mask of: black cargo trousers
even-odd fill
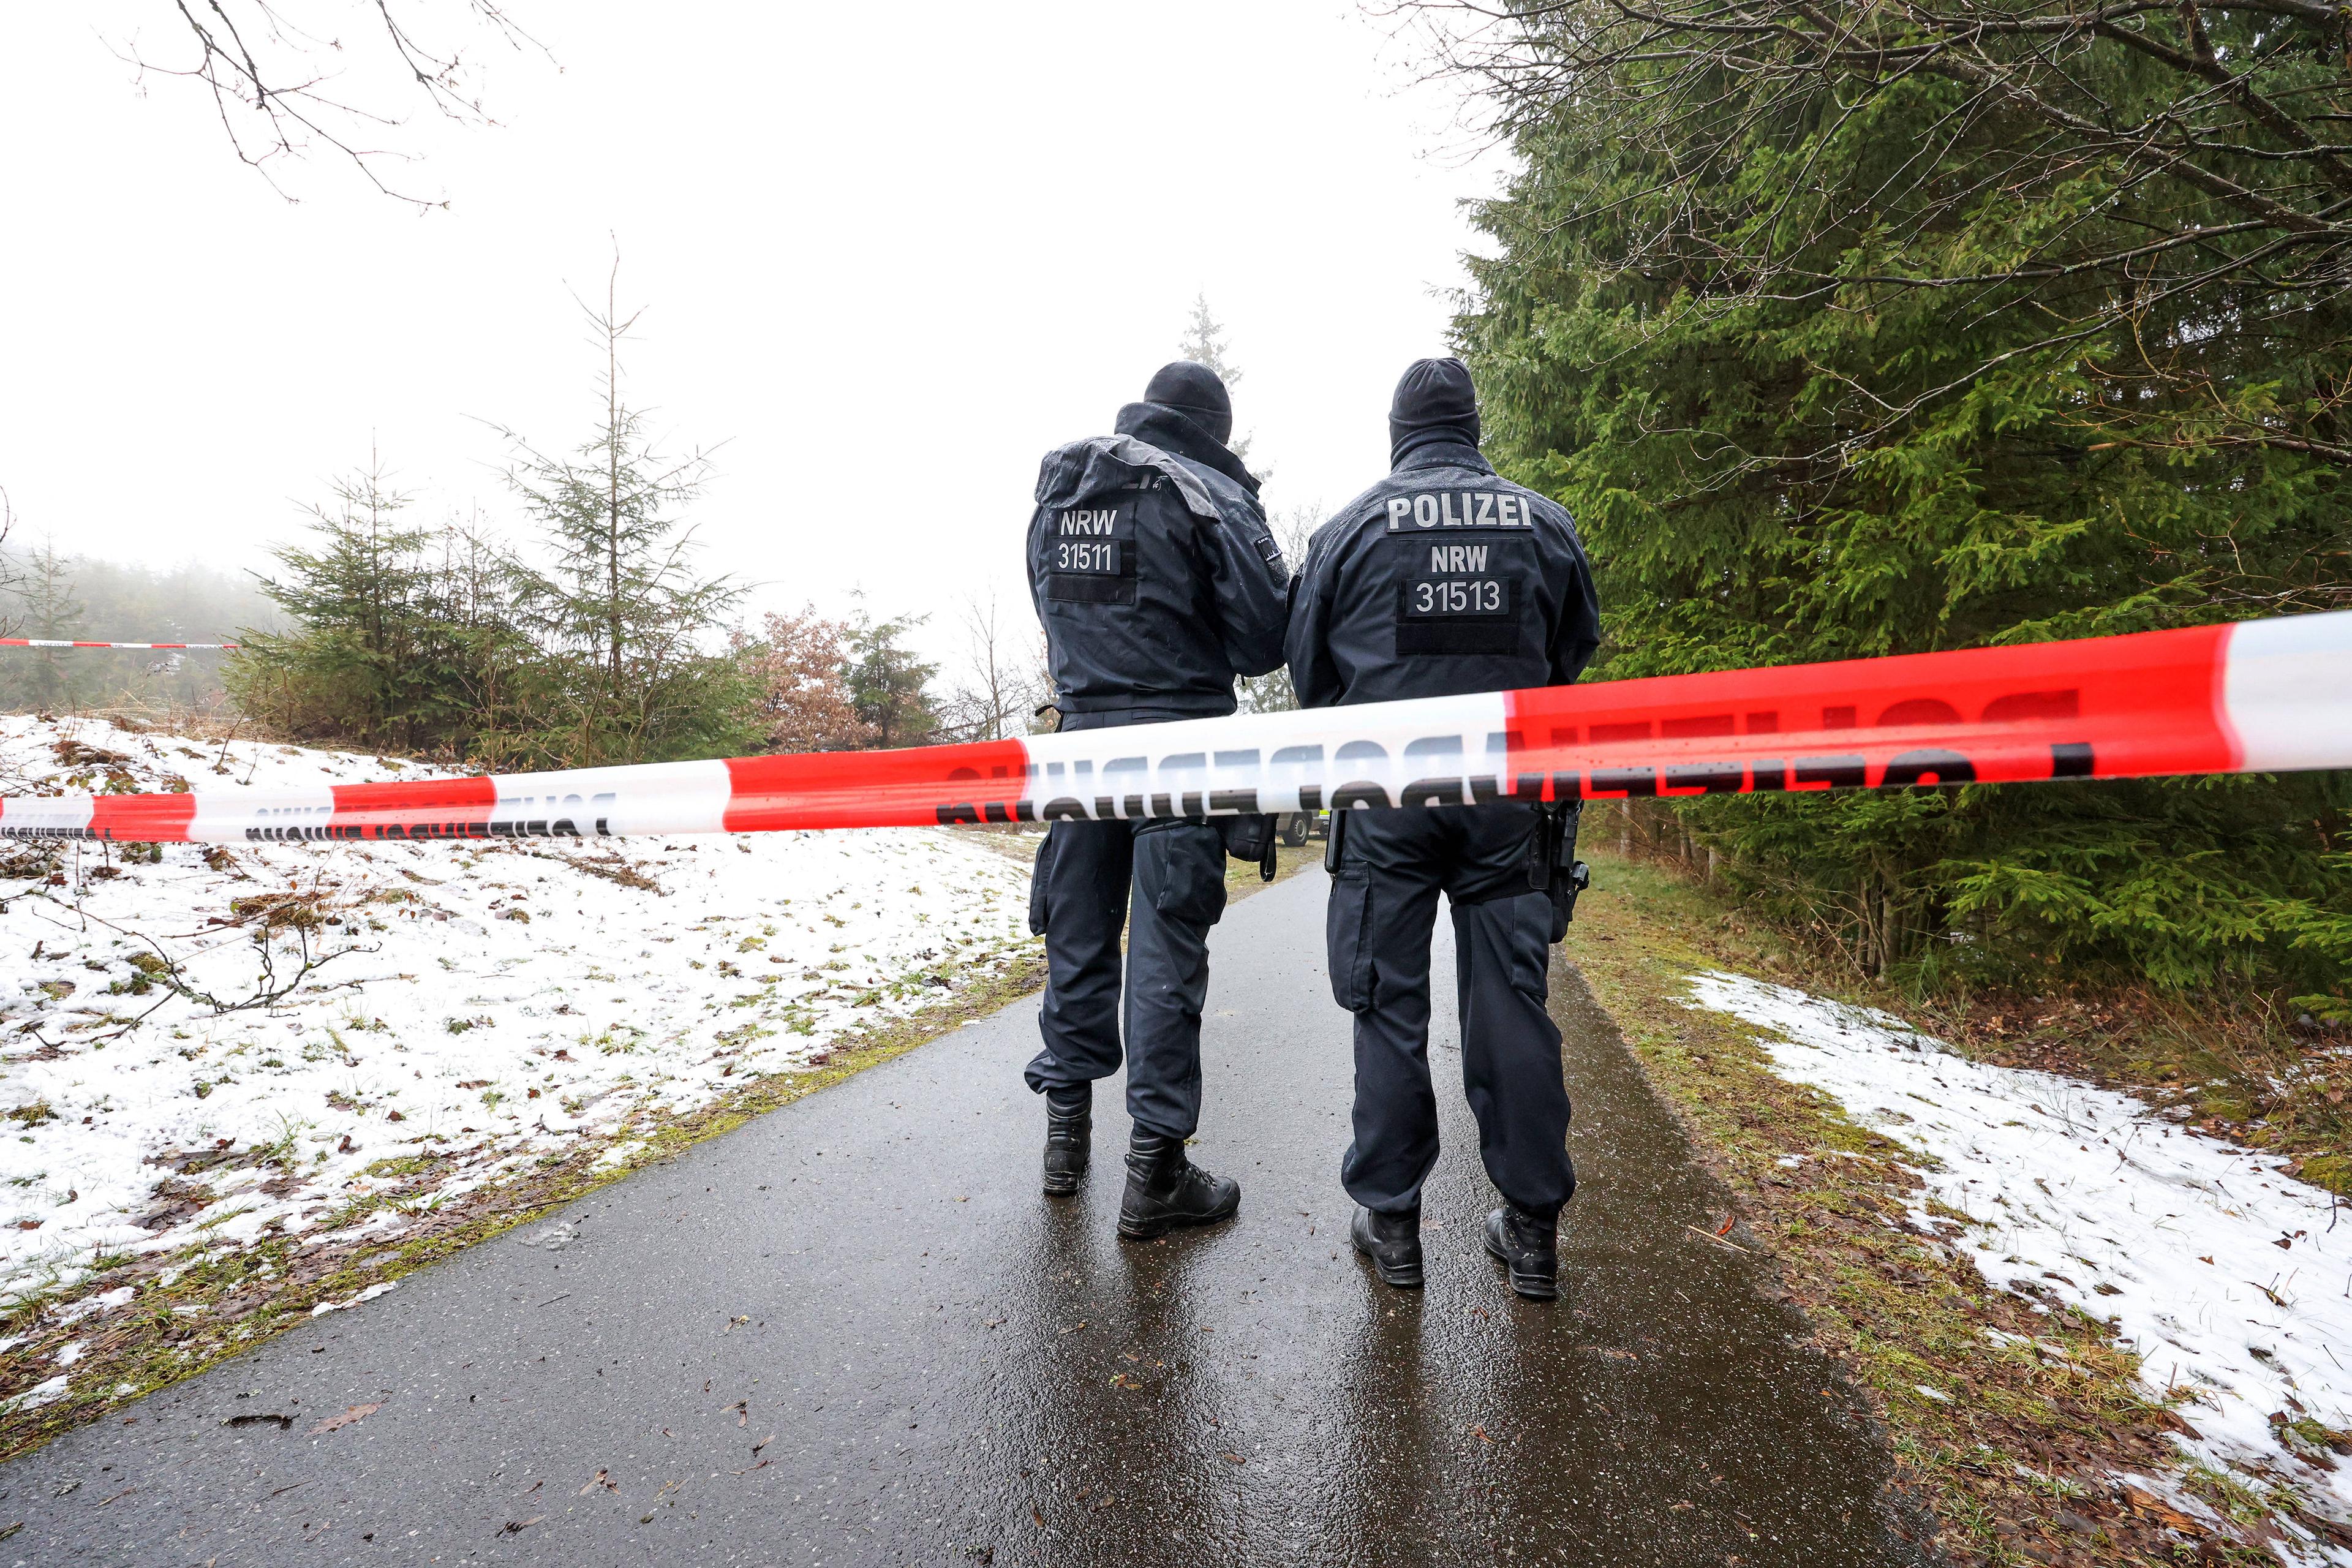
[[[1208,934],[1226,906],[1225,844],[1216,825],[1193,819],[1056,821],[1040,851],[1032,894],[1031,928],[1045,936],[1049,977],[1040,1018],[1044,1047],[1024,1070],[1025,1082],[1036,1092],[1089,1084],[1118,1070],[1121,1063],[1122,928],[1133,921],[1127,952],[1123,1013],[1129,1115],[1142,1131],[1183,1140],[1197,1129],[1202,1093],[1200,1029],[1208,984]]]
[[[1328,956],[1335,999],[1354,1016],[1353,1140],[1342,1160],[1342,1183],[1354,1201],[1379,1213],[1413,1211],[1440,1150],[1437,1111],[1427,1051],[1433,922],[1440,892],[1450,901],[1455,935],[1457,994],[1465,1095],[1478,1125],[1482,1157],[1492,1184],[1512,1204],[1538,1217],[1555,1218],[1574,1191],[1574,1172],[1564,1143],[1571,1110],[1563,1079],[1560,1034],[1548,1014],[1548,966],[1556,921],[1553,896],[1529,887],[1530,842],[1539,821],[1533,806],[1500,804],[1334,813],[1339,839],[1327,921]]]

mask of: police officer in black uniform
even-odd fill
[[[1236,710],[1235,676],[1267,673],[1281,662],[1288,574],[1256,497],[1259,485],[1225,444],[1233,428],[1230,397],[1219,376],[1203,365],[1178,361],[1153,375],[1141,400],[1119,410],[1113,435],[1066,444],[1043,459],[1027,546],[1033,597],[1045,627],[1063,730],[1072,731],[1229,714]],[[1191,1165],[1184,1146],[1197,1126],[1201,1097],[1200,1021],[1208,983],[1207,933],[1223,913],[1230,819],[1055,820],[1040,854],[1030,919],[1047,944],[1048,983],[1040,1023],[1045,1047],[1025,1069],[1026,1083],[1049,1100],[1044,1183],[1047,1194],[1072,1194],[1087,1165],[1093,1081],[1118,1069],[1121,1057],[1121,926],[1132,918],[1123,1009],[1132,1132],[1118,1233],[1134,1240],[1229,1217],[1239,1205],[1239,1184]]]
[[[1582,873],[1573,863],[1574,810],[1497,800],[1487,804],[1334,813],[1327,947],[1336,999],[1354,1014],[1354,1137],[1342,1163],[1342,1183],[1360,1205],[1351,1236],[1391,1286],[1423,1283],[1419,1213],[1423,1184],[1438,1155],[1438,1118],[1427,1055],[1432,929],[1441,890],[1453,909],[1465,1083],[1488,1174],[1507,1203],[1487,1216],[1486,1244],[1523,1298],[1556,1296],[1556,1221],[1573,1189],[1559,1031],[1547,1014],[1549,946],[1562,935]],[[1480,432],[1470,374],[1458,359],[1418,361],[1398,383],[1391,412],[1392,472],[1318,531],[1296,584],[1286,652],[1301,705],[1320,707],[1573,682],[1598,646],[1598,608],[1588,562],[1569,513],[1551,500],[1499,478],[1477,450]]]

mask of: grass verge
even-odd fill
[[[2182,1419],[2138,1382],[2137,1358],[2116,1344],[2106,1325],[2064,1306],[2033,1303],[1987,1284],[1963,1253],[1914,1226],[1905,1215],[1919,1184],[1897,1145],[1847,1119],[1832,1098],[1778,1078],[1750,1028],[1733,1018],[1681,1005],[1688,975],[1706,968],[1760,971],[1832,996],[1852,989],[1726,901],[1664,868],[1589,851],[1597,875],[1564,946],[1654,1084],[1685,1121],[1701,1155],[1738,1198],[1745,1236],[1769,1256],[1825,1345],[1845,1360],[1884,1419],[1904,1481],[1930,1503],[1943,1526],[1937,1543],[1958,1563],[2084,1565],[2277,1563],[2266,1547],[2277,1528],[2255,1493],[2225,1476],[2188,1469],[2168,1435]],[[2202,1499],[2226,1521],[2215,1530],[2165,1500],[2178,1488]]]

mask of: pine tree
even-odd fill
[[[1202,364],[1218,374],[1230,393],[1244,378],[1244,373],[1227,359],[1226,329],[1215,319],[1203,290],[1198,293],[1192,306],[1190,318],[1177,345],[1178,357]],[[1253,437],[1237,433],[1226,444],[1235,456],[1246,462]]]
[[[515,566],[509,554],[494,537],[478,510],[464,518],[451,516],[435,532],[425,552],[431,563],[433,625],[439,647],[436,685],[454,700],[440,706],[447,720],[435,738],[434,750],[465,758],[474,765],[498,772],[562,762],[563,752],[547,743],[543,724],[559,672],[520,627],[514,606]]]
[[[313,548],[289,547],[276,552],[284,575],[264,580],[264,588],[282,608],[303,621],[339,628],[356,655],[390,679],[397,679],[391,666],[407,653],[412,624],[427,593],[429,575],[423,555],[429,531],[402,519],[415,500],[413,493],[394,489],[380,453],[372,452],[368,467],[330,480],[331,501],[309,507],[317,542]]]
[[[72,563],[57,553],[53,540],[47,539],[26,558],[14,587],[22,605],[26,637],[43,640],[73,640],[83,632],[85,607],[74,590]],[[24,700],[37,709],[52,710],[72,708],[89,687],[86,669],[70,666],[56,648],[26,650],[33,655],[21,688]]]
[[[452,522],[436,531],[404,520],[415,496],[396,488],[379,454],[366,467],[331,481],[331,501],[310,506],[310,541],[277,551],[278,570],[259,586],[290,623],[283,629],[247,628],[223,673],[238,709],[277,731],[303,739],[491,763],[548,755],[543,747],[516,748],[507,737],[524,711],[540,709],[534,652],[512,624],[509,564],[478,531]]]
[[[2352,102],[2352,72],[2305,22],[2271,14],[2138,12],[2126,23],[2044,5],[2016,32],[1911,9],[1767,7],[1774,25],[1742,33],[1697,3],[1643,13],[1587,0],[1541,11],[1489,75],[1523,172],[1476,219],[1496,243],[1459,329],[1506,470],[1571,505],[1596,561],[1608,637],[1596,676],[1623,677],[2122,632],[2343,605],[2352,533],[2346,206],[2318,194],[2326,121]],[[1753,893],[1813,930],[1838,932],[1867,969],[2038,982],[2052,971],[2202,985],[2229,976],[2305,988],[2305,1005],[2342,1012],[2352,945],[2347,778],[2306,776],[1705,799],[1675,807]],[[2210,46],[2249,71],[2233,98],[2217,98],[2193,60]]]
[[[1214,317],[1203,289],[1192,304],[1190,317],[1177,348],[1181,358],[1201,363],[1217,374],[1230,390],[1243,379],[1243,372],[1227,361],[1226,330]]]
[[[414,495],[396,489],[380,454],[372,452],[368,465],[330,481],[331,500],[310,506],[311,542],[276,551],[277,573],[261,580],[261,589],[294,623],[286,632],[249,630],[228,670],[229,688],[241,708],[287,733],[405,751],[420,750],[436,729],[433,675],[423,660],[433,640],[432,578],[423,556],[428,531],[403,520]]]
[[[233,639],[237,627],[269,621],[273,608],[248,574],[194,563],[157,567],[75,556],[57,559],[61,582],[47,592],[68,597],[81,607],[79,616],[59,616],[66,625],[78,621],[77,635],[134,637],[142,640],[208,642]],[[226,698],[221,674],[225,655],[208,650],[161,653],[82,649],[41,661],[31,650],[0,656],[0,711],[45,706],[36,689],[50,671],[69,689],[63,698],[50,688],[50,700],[150,710],[160,716],[217,709]],[[7,552],[0,541],[0,635],[23,636],[24,554]]]
[[[846,676],[856,717],[870,731],[874,747],[893,748],[923,744],[933,739],[940,719],[927,689],[939,668],[905,645],[904,639],[925,623],[925,616],[908,615],[875,621],[861,605],[848,624]]]
[[[723,619],[743,593],[730,578],[698,576],[693,566],[693,534],[679,514],[703,492],[710,464],[700,451],[676,459],[658,452],[647,432],[646,415],[625,401],[619,351],[642,312],[622,318],[616,306],[617,257],[602,310],[583,304],[600,353],[596,424],[572,456],[549,455],[508,430],[516,456],[507,478],[539,529],[551,563],[547,569],[516,567],[516,609],[521,623],[562,666],[550,742],[574,763],[616,763],[712,755],[750,739],[747,718],[753,695],[740,664],[717,649]]]

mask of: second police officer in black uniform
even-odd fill
[[[1230,714],[1235,710],[1234,677],[1265,674],[1282,662],[1288,574],[1256,497],[1258,484],[1226,445],[1233,426],[1230,396],[1214,372],[1181,361],[1154,374],[1142,400],[1119,410],[1113,435],[1066,444],[1043,459],[1027,545],[1032,595],[1045,627],[1062,729],[1073,731]],[[1201,1110],[1200,1027],[1208,981],[1207,933],[1224,910],[1226,849],[1256,859],[1270,822],[1181,818],[1054,821],[1039,857],[1031,924],[1045,937],[1049,977],[1040,1022],[1045,1047],[1025,1070],[1028,1085],[1049,1100],[1044,1180],[1047,1194],[1074,1193],[1088,1162],[1093,1081],[1118,1070],[1121,1056],[1121,928],[1130,921],[1123,1016],[1132,1131],[1118,1232],[1135,1240],[1231,1216],[1239,1205],[1238,1184],[1192,1166],[1184,1152]]]
[[[1441,890],[1453,909],[1464,1079],[1488,1175],[1506,1201],[1487,1217],[1486,1244],[1524,1298],[1556,1296],[1556,1222],[1575,1184],[1564,1141],[1570,1115],[1558,1030],[1547,1013],[1549,946],[1561,936],[1582,873],[1573,866],[1574,810],[1493,801],[1483,805],[1333,813],[1327,941],[1335,998],[1354,1015],[1353,1140],[1343,1159],[1342,1182],[1359,1205],[1352,1238],[1391,1286],[1421,1285],[1420,1196],[1438,1152],[1438,1120],[1427,1054],[1433,924]],[[1481,455],[1474,387],[1460,360],[1417,361],[1397,384],[1391,413],[1392,472],[1317,531],[1295,588],[1286,653],[1301,705],[1321,707],[1572,683],[1598,647],[1599,621],[1590,567],[1569,513],[1554,502],[1498,477]]]

